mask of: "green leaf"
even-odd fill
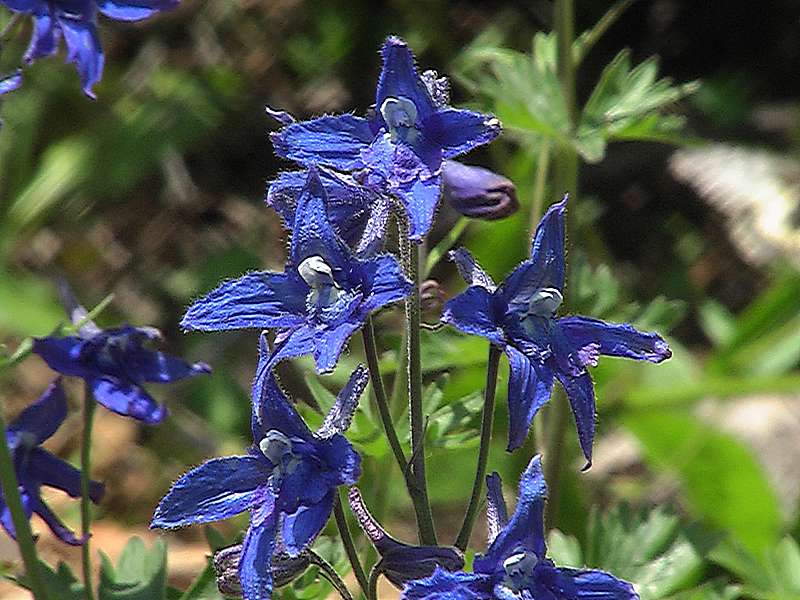
[[[84,587],[74,574],[69,566],[63,562],[59,562],[55,571],[47,564],[43,561],[39,561],[39,575],[48,591],[48,596],[60,600],[85,600]],[[6,577],[24,588],[29,589],[26,575],[18,577]]]
[[[744,583],[743,591],[754,598],[769,600],[794,600],[800,597],[800,547],[794,538],[787,536],[762,553],[760,558],[734,542],[724,543],[712,553],[711,559],[736,575]]]
[[[166,546],[161,540],[157,540],[151,549],[147,550],[143,541],[137,537],[131,537],[122,552],[115,568],[108,556],[101,552],[100,584],[98,590],[99,600],[163,600],[166,596]]]
[[[211,557],[209,558],[206,567],[198,576],[184,593],[180,596],[180,600],[222,600],[223,596],[219,592],[216,582],[216,575]]]

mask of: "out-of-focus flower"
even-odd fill
[[[381,556],[380,570],[393,585],[400,589],[410,581],[430,576],[437,567],[450,571],[456,571],[464,567],[464,555],[458,548],[441,546],[414,546],[397,541],[388,534],[369,512],[357,487],[351,487],[348,493],[349,502],[353,513],[365,533]]]
[[[412,287],[396,258],[388,253],[363,260],[356,258],[333,229],[326,208],[326,194],[316,168],[309,170],[305,187],[297,201],[289,261],[283,273],[257,272],[224,283],[189,308],[181,323],[183,329],[208,331],[248,328],[267,329],[278,328],[278,333],[267,371],[279,361],[312,353],[319,373],[333,370],[344,346],[352,334],[360,328],[371,313],[408,295]]]
[[[518,448],[524,440],[534,416],[550,397],[554,379],[558,379],[566,391],[576,423],[581,448],[590,466],[595,428],[595,400],[593,383],[587,367],[596,365],[600,355],[623,357],[659,363],[672,355],[667,343],[657,334],[640,332],[628,324],[615,324],[581,316],[555,317],[563,298],[565,267],[564,247],[566,199],[551,206],[539,224],[531,247],[531,258],[521,263],[498,288],[464,248],[450,253],[469,288],[446,304],[442,320],[467,333],[485,337],[505,352],[509,359],[510,373],[508,388],[509,420],[509,451]]]
[[[54,434],[67,415],[67,405],[60,378],[53,382],[36,402],[26,408],[10,425],[5,433],[7,446],[11,450],[24,512],[29,519],[33,513],[40,516],[58,538],[70,545],[82,545],[86,539],[76,537],[60,520],[42,500],[40,490],[42,485],[62,490],[75,499],[81,496],[81,472],[73,466],[40,447],[43,442]],[[10,511],[3,498],[1,502],[0,522],[9,535],[16,537]],[[96,503],[102,498],[104,487],[102,483],[91,480],[89,492],[91,500]]]
[[[541,598],[551,600],[635,600],[639,598],[632,585],[602,571],[560,568],[547,558],[544,533],[543,512],[547,492],[539,456],[534,456],[520,479],[519,498],[513,516],[508,520],[499,476],[495,473],[487,477],[490,545],[485,554],[476,556],[473,564],[474,572],[451,572],[438,568],[430,577],[408,583],[402,595],[403,600],[489,600],[529,600]]]
[[[57,51],[62,35],[67,48],[67,61],[75,64],[79,74],[83,91],[89,97],[95,98],[92,88],[101,78],[104,64],[104,57],[97,30],[97,11],[113,19],[127,21],[138,21],[161,11],[174,8],[180,0],[0,0],[6,6],[13,11],[29,14],[33,17],[33,31],[29,46],[24,57],[25,63],[31,63],[37,59],[53,55]]]
[[[134,418],[149,424],[160,423],[169,412],[166,407],[157,403],[141,385],[146,382],[167,383],[210,372],[210,367],[204,363],[189,364],[181,359],[159,351],[150,350],[142,346],[144,342],[160,339],[161,335],[157,329],[149,327],[135,327],[126,325],[118,328],[100,329],[95,323],[87,319],[87,311],[76,302],[70,291],[62,286],[62,298],[74,325],[80,325],[77,336],[35,338],[33,349],[52,369],[65,375],[83,378],[97,402],[116,413]]]
[[[0,79],[0,95],[16,90],[22,85],[22,75],[21,70],[16,70],[15,72]]]
[[[468,217],[489,220],[497,220],[514,214],[518,210],[519,205],[514,184],[507,178],[483,167],[465,165],[456,161],[444,161],[442,168],[443,197],[459,212]]]
[[[338,486],[354,484],[360,475],[360,457],[342,434],[349,426],[361,395],[368,381],[367,369],[361,366],[353,373],[317,432],[312,433],[281,390],[272,373],[264,368],[270,363],[266,341],[262,334],[259,367],[254,386],[252,426],[254,445],[250,447],[247,455],[212,459],[182,476],[160,502],[152,519],[151,527],[168,529],[229,518],[246,510],[250,510],[250,523],[238,562],[239,580],[245,600],[259,600],[270,597],[274,585],[272,559],[277,549],[295,558],[313,542],[329,518]],[[275,547],[279,537],[282,545]]]
[[[489,115],[450,107],[446,80],[437,77],[435,72],[429,71],[420,76],[415,67],[413,55],[404,41],[396,37],[389,37],[382,48],[383,64],[376,91],[376,109],[367,119],[353,115],[326,116],[298,123],[285,113],[270,111],[286,126],[271,136],[277,155],[305,165],[318,164],[345,172],[352,172],[359,183],[380,194],[396,197],[402,203],[408,216],[410,240],[421,241],[431,228],[440,195],[442,162],[491,141],[500,133],[501,127],[499,120]],[[386,218],[380,213],[373,221],[385,227]],[[379,211],[387,210],[387,205],[372,207]]]

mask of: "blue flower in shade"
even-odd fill
[[[212,459],[181,477],[158,505],[151,523],[152,528],[174,528],[226,519],[246,510],[250,510],[250,525],[244,540],[238,568],[239,580],[245,600],[259,600],[270,597],[273,586],[271,561],[279,538],[282,551],[294,558],[313,542],[329,518],[338,486],[354,484],[360,475],[360,457],[342,434],[348,427],[368,379],[368,372],[362,365],[353,373],[317,432],[311,432],[280,389],[271,372],[265,368],[269,362],[266,343],[262,334],[259,368],[255,386],[252,428],[254,443],[247,455]]]
[[[85,540],[77,537],[59,519],[43,501],[40,494],[41,486],[47,486],[61,490],[75,498],[81,497],[80,471],[39,446],[54,433],[67,416],[67,403],[59,378],[54,381],[37,401],[28,407],[11,423],[6,432],[6,442],[12,454],[22,502],[25,513],[28,518],[34,513],[40,516],[59,539],[70,545],[81,545]],[[15,539],[15,531],[10,512],[4,499],[0,497],[0,524]],[[103,484],[91,480],[89,494],[92,501],[98,504],[105,490]]]
[[[13,11],[29,14],[33,16],[33,31],[29,46],[24,57],[25,63],[31,63],[37,59],[53,55],[57,51],[62,35],[67,47],[67,61],[75,64],[80,76],[82,88],[85,94],[94,99],[92,88],[101,78],[104,62],[104,57],[97,31],[97,10],[110,18],[125,21],[138,21],[159,12],[177,6],[179,0],[0,0],[6,6]]]
[[[21,70],[18,69],[10,74],[0,78],[0,95],[16,90],[22,85],[22,75]]]
[[[224,283],[189,308],[180,325],[187,330],[221,330],[246,328],[279,329],[268,369],[281,360],[313,353],[318,372],[328,372],[334,368],[343,347],[351,335],[360,328],[371,313],[408,295],[412,287],[394,256],[387,254],[363,260],[356,258],[335,232],[326,211],[326,194],[316,168],[309,169],[305,188],[298,198],[288,263],[284,273],[256,272]]]
[[[79,325],[78,336],[35,338],[32,350],[44,360],[50,368],[65,375],[83,378],[97,402],[116,413],[134,418],[149,424],[160,423],[169,412],[166,407],[157,403],[142,387],[144,382],[167,383],[210,372],[210,367],[204,363],[191,364],[160,351],[149,350],[143,346],[144,342],[160,339],[161,335],[157,328],[124,326],[118,328],[102,329],[86,317],[86,310],[75,301],[68,289],[62,288],[62,296],[73,323]]]
[[[448,84],[430,71],[420,76],[417,72],[412,54],[404,41],[396,37],[389,37],[382,48],[383,63],[377,86],[375,112],[366,119],[349,114],[322,117],[297,123],[287,113],[271,111],[272,115],[285,123],[285,128],[271,135],[277,155],[305,165],[318,164],[345,172],[351,172],[361,184],[380,194],[395,197],[401,202],[408,216],[411,240],[419,241],[430,231],[440,195],[442,162],[491,141],[501,132],[500,121],[489,115],[448,107]],[[386,223],[382,213],[386,208],[385,203],[374,208],[380,212],[375,218],[376,223]]]
[[[595,427],[595,400],[593,383],[587,367],[596,365],[600,355],[623,357],[659,363],[672,355],[667,343],[657,334],[640,332],[627,324],[613,324],[581,316],[555,317],[563,298],[565,267],[564,251],[566,199],[551,206],[539,224],[531,247],[531,258],[521,263],[498,288],[466,250],[459,249],[450,254],[470,287],[445,305],[442,320],[465,332],[485,337],[505,352],[511,365],[508,392],[509,414],[509,452],[523,443],[534,416],[550,397],[554,379],[558,379],[566,391],[576,423],[580,444],[590,466]]]
[[[405,600],[487,600],[634,600],[639,598],[632,585],[600,570],[581,570],[557,567],[546,556],[543,517],[546,489],[539,456],[532,459],[520,480],[518,501],[513,516],[508,520],[499,476],[495,473],[487,477],[488,491],[487,515],[490,545],[485,554],[475,556],[472,573],[460,572],[451,573],[439,568],[431,577],[408,583],[401,598]]]

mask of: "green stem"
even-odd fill
[[[497,378],[499,362],[501,351],[495,346],[490,343],[487,367],[487,375],[481,426],[480,442],[476,472],[470,499],[463,523],[454,545],[464,551],[468,545],[478,510],[486,471],[492,433]]]
[[[382,561],[377,562],[371,570],[369,578],[369,583],[368,594],[367,596],[368,600],[378,600],[377,587],[378,589],[378,581],[382,573]]]
[[[96,404],[88,384],[84,386],[83,427],[81,451],[81,514],[82,534],[85,539],[81,549],[85,596],[86,600],[94,600],[92,563],[90,543],[92,512],[90,494],[91,444],[93,421]]]
[[[330,563],[317,554],[311,549],[305,551],[310,563],[315,565],[319,568],[321,576],[332,584],[343,600],[353,600],[352,596],[345,584]]]
[[[347,523],[346,517],[343,510],[340,495],[337,493],[335,497],[333,510],[335,519],[346,554],[353,570],[355,576],[363,593],[367,595],[368,585],[368,580],[363,568],[359,560],[357,551]]]
[[[424,278],[429,277],[432,270],[437,264],[456,243],[458,239],[466,229],[470,222],[466,217],[460,217],[443,238],[429,253],[425,261]]]
[[[595,44],[605,33],[636,0],[620,0],[609,9],[591,29],[579,38],[580,45],[574,49],[573,61],[576,66],[580,64],[584,58]]]
[[[551,403],[547,423],[548,437],[545,444],[544,467],[549,493],[547,524],[550,528],[557,522],[562,465],[564,457],[564,440],[568,419],[569,406],[564,392],[559,387]],[[575,84],[575,64],[572,50],[574,41],[574,7],[573,0],[556,0],[554,20],[557,37],[557,69],[563,97],[572,129],[574,130],[576,121]],[[569,224],[574,219],[574,199],[577,195],[578,165],[578,155],[569,143],[561,143],[557,149],[555,164],[555,191],[560,194],[567,192],[571,193],[573,198],[573,206],[568,212],[567,231],[573,231]],[[567,269],[564,293],[564,308],[569,309],[569,269]]]
[[[420,303],[420,246],[412,243],[409,252],[409,265],[410,275],[414,285],[412,292],[406,302],[406,311],[408,339],[408,369],[410,416],[412,452],[410,462],[414,480],[412,495],[415,499],[415,506],[419,505],[422,509],[417,515],[420,542],[425,545],[437,545],[437,540],[428,495],[425,468],[424,436],[423,395],[421,360],[420,322],[421,318]]]
[[[33,596],[37,600],[47,600],[47,594],[40,574],[38,558],[29,522],[25,514],[19,491],[19,485],[14,468],[13,459],[5,440],[0,445],[0,483],[3,499],[8,507],[10,512],[16,535],[16,539],[24,564],[27,577],[27,582]],[[6,432],[6,424],[2,412],[2,406],[0,406],[0,431]]]

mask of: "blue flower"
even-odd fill
[[[443,546],[414,546],[400,542],[391,537],[369,512],[365,504],[358,488],[354,486],[347,493],[351,509],[362,529],[380,555],[379,569],[393,585],[400,589],[408,582],[430,576],[438,567],[453,572],[464,567],[464,555],[458,548]]]
[[[376,110],[368,119],[349,114],[322,117],[297,123],[286,113],[271,111],[272,115],[284,122],[285,128],[271,135],[277,155],[305,165],[318,164],[341,171],[352,172],[361,184],[380,194],[396,197],[404,207],[409,219],[409,237],[418,242],[430,231],[440,195],[442,162],[491,141],[500,133],[501,125],[496,118],[476,112],[448,107],[448,83],[429,70],[420,76],[415,67],[413,55],[404,41],[396,37],[389,37],[382,48],[383,63],[376,91]]]
[[[431,577],[409,583],[402,594],[403,600],[487,600],[634,600],[639,598],[632,585],[600,570],[581,570],[557,567],[546,556],[543,517],[546,489],[539,456],[534,456],[520,479],[519,498],[513,516],[508,520],[499,476],[495,473],[487,477],[488,493],[487,513],[490,545],[485,554],[475,556],[472,573],[461,572],[451,573],[439,568]]]
[[[13,11],[29,14],[33,16],[33,31],[29,46],[24,57],[25,63],[30,63],[37,59],[53,55],[57,50],[62,35],[67,47],[67,61],[75,64],[80,76],[83,92],[90,97],[95,98],[92,88],[101,78],[104,62],[104,57],[97,31],[97,10],[110,18],[125,21],[138,21],[156,13],[177,6],[179,0],[0,0],[5,5]]]
[[[107,408],[119,414],[132,417],[149,424],[160,423],[169,412],[166,407],[157,403],[142,387],[143,382],[167,383],[210,372],[210,367],[204,363],[189,364],[181,359],[162,352],[149,350],[143,346],[143,342],[160,339],[161,333],[155,328],[126,326],[108,329],[101,329],[86,317],[86,310],[75,301],[68,289],[62,289],[62,295],[73,323],[80,326],[77,336],[35,338],[33,349],[52,369],[65,375],[83,378],[97,401]]]
[[[281,540],[282,548],[289,556],[296,557],[313,542],[329,518],[338,486],[354,484],[360,475],[360,457],[342,434],[349,425],[368,378],[367,370],[362,365],[354,372],[318,431],[312,433],[284,395],[271,372],[265,368],[269,361],[266,342],[262,334],[259,368],[254,387],[252,429],[254,444],[246,455],[212,459],[181,477],[157,507],[151,524],[152,528],[173,528],[225,519],[247,510],[250,510],[250,525],[245,537],[239,563],[239,579],[245,600],[259,600],[270,597],[273,585],[271,561],[276,549],[276,537]]]
[[[497,220],[514,214],[518,210],[519,205],[514,184],[507,178],[483,167],[465,165],[456,161],[444,161],[442,170],[443,194],[445,200],[456,210],[467,217],[488,220]]]
[[[326,194],[316,167],[309,170],[305,188],[298,198],[288,263],[284,273],[256,272],[224,283],[189,308],[181,323],[183,329],[207,331],[248,328],[277,329],[276,348],[270,359],[268,369],[281,360],[313,353],[318,372],[328,372],[334,368],[343,347],[351,335],[360,328],[371,313],[408,295],[411,287],[394,255],[382,255],[363,260],[356,258],[332,228],[326,209]]]
[[[0,79],[0,95],[16,90],[22,85],[22,75],[21,70],[17,69],[12,73],[1,78]]]
[[[466,250],[459,249],[450,254],[470,287],[445,305],[442,320],[465,332],[485,337],[507,354],[510,366],[508,392],[509,414],[509,452],[521,445],[538,410],[549,400],[554,380],[558,379],[566,391],[576,423],[580,444],[589,466],[595,429],[595,400],[593,383],[587,367],[596,365],[600,355],[623,357],[659,363],[672,355],[667,343],[657,334],[640,332],[627,324],[613,324],[582,316],[554,317],[563,297],[565,270],[564,248],[566,199],[551,206],[538,226],[531,248],[531,258],[521,263],[498,288]]]
[[[79,538],[62,523],[41,498],[40,489],[43,485],[64,491],[75,499],[81,496],[80,471],[39,446],[54,433],[67,416],[67,403],[59,378],[54,381],[37,401],[28,407],[11,423],[6,432],[6,442],[12,454],[22,502],[25,513],[28,518],[34,513],[40,516],[58,538],[70,545],[81,545],[86,539]],[[0,522],[9,535],[15,538],[15,531],[10,512],[3,498],[0,498]],[[92,501],[98,504],[105,490],[103,484],[91,480],[89,494]]]

